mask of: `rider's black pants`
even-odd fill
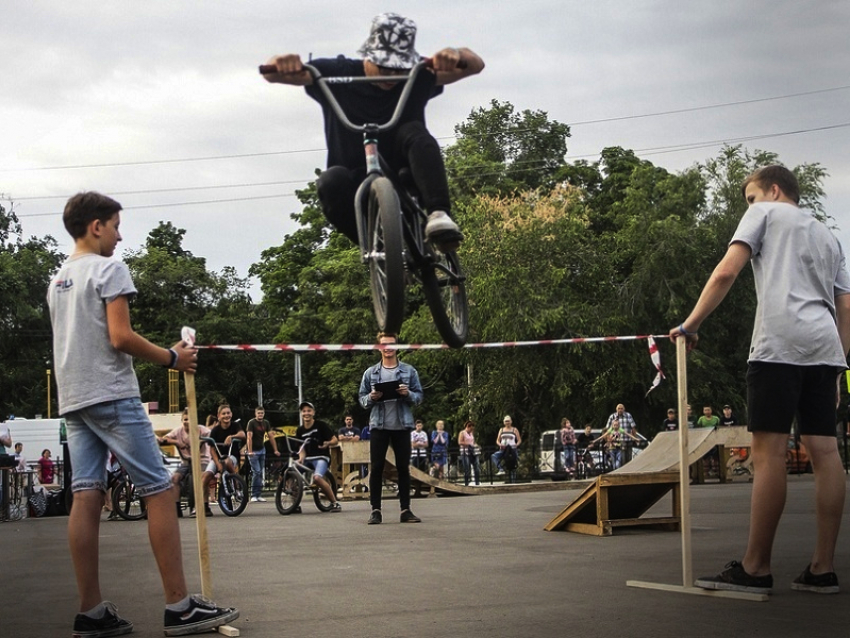
[[[396,466],[398,478],[398,490],[401,512],[410,508],[410,490],[411,486],[410,469],[411,444],[410,429],[394,430],[370,429],[370,458],[371,466],[369,479],[370,502],[373,509],[381,509],[383,474],[387,450],[392,445],[396,460]]]
[[[387,163],[396,171],[408,166],[415,184],[422,197],[422,203],[427,211],[443,210],[450,214],[450,197],[443,159],[438,143],[421,122],[409,122],[399,127],[392,138],[381,137],[381,153]],[[365,167],[351,169],[343,166],[333,166],[324,171],[317,180],[318,194],[325,216],[332,225],[354,242],[358,243],[355,215],[354,202],[357,188],[365,176]]]

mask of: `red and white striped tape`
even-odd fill
[[[289,344],[239,344],[237,345],[198,345],[198,349],[234,351],[271,351],[294,352],[333,351],[367,351],[383,349],[389,346],[399,350],[426,350],[449,349],[446,344]],[[527,341],[472,343],[462,346],[467,349],[520,347],[527,346],[555,345],[644,340],[650,340],[654,338],[666,338],[666,335],[639,335],[560,339],[551,339]]]

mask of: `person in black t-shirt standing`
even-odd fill
[[[454,249],[464,236],[450,216],[450,196],[440,145],[426,128],[424,111],[428,101],[441,93],[443,86],[481,72],[485,66],[483,60],[468,48],[448,48],[442,49],[433,55],[433,69],[425,70],[417,77],[409,100],[397,127],[378,136],[380,154],[395,171],[408,166],[429,215],[426,231],[427,238],[445,249]],[[267,64],[277,67],[278,73],[263,74],[267,82],[304,86],[308,94],[322,106],[328,150],[327,169],[317,180],[318,195],[325,215],[330,224],[358,244],[354,207],[355,192],[366,174],[362,135],[343,127],[303,66],[299,54],[273,56]],[[380,76],[404,75],[422,59],[415,49],[416,24],[411,20],[393,13],[384,13],[373,18],[369,37],[358,51],[363,59],[338,58],[310,60],[324,76]],[[356,125],[369,122],[382,123],[390,120],[401,94],[403,82],[335,84],[332,91],[348,117]]]
[[[340,512],[342,508],[328,481],[324,477],[330,463],[330,447],[338,444],[338,438],[326,423],[315,419],[315,409],[312,403],[304,401],[299,407],[301,413],[302,425],[296,429],[296,438],[304,441],[299,451],[299,464],[312,468],[314,481],[333,504],[332,512]]]

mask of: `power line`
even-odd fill
[[[0,173],[7,172],[20,172],[101,168],[179,163],[198,161],[209,161],[223,159],[240,159],[245,158],[308,153],[325,152],[324,147],[315,149],[303,149],[209,156],[203,156],[154,160],[143,160],[127,162],[117,162],[81,165],[65,165],[20,169],[0,168]],[[569,126],[576,126],[646,118],[715,109],[794,98],[839,91],[850,89],[850,85],[836,87],[776,96],[728,102],[680,109],[668,110],[651,113],[603,118],[569,123]],[[456,139],[457,135],[437,137],[441,140]]]
[[[734,144],[775,137],[780,137],[832,130],[850,127],[850,122],[776,133],[771,133],[733,138],[729,138],[639,149],[632,149],[636,154],[653,155],[707,148],[724,144]],[[124,210],[139,210],[211,204],[229,203],[269,199],[276,199],[296,196],[295,192],[282,194],[238,197],[240,198],[214,199],[197,201],[156,204],[137,206],[125,206]],[[527,160],[529,161],[512,163],[506,171],[502,171],[466,174],[465,177],[481,177],[494,174],[527,171],[547,163],[547,160]],[[190,190],[203,190],[208,187],[189,187],[144,191],[129,191],[125,193],[144,194],[160,192]],[[291,180],[284,182],[274,182],[223,186],[226,187],[241,187],[295,183],[305,183],[309,180]],[[17,214],[18,218],[55,216],[62,214],[58,212],[49,212],[45,213]],[[585,159],[598,157],[598,153],[566,157],[570,160]],[[25,199],[48,199],[62,196],[32,197]]]
[[[850,85],[777,96],[737,101],[694,107],[643,114],[604,118],[574,122],[569,124],[571,126],[576,126],[610,122],[653,117],[723,108],[742,105],[759,103],[839,91],[850,89]]]

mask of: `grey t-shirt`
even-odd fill
[[[742,242],[750,246],[758,303],[748,360],[803,365],[829,365],[844,368],[846,364],[836,324],[835,297],[850,293],[850,283],[841,246],[830,230],[810,213],[790,204],[779,202],[759,202],[750,206],[744,215],[730,243]]]
[[[84,254],[68,259],[53,278],[47,296],[53,330],[54,360],[58,390],[59,413],[64,414],[103,402],[140,396],[139,385],[133,368],[131,356],[115,349],[110,342],[106,314],[106,304],[123,295],[132,295],[136,292],[128,267],[123,262],[93,254]]]

